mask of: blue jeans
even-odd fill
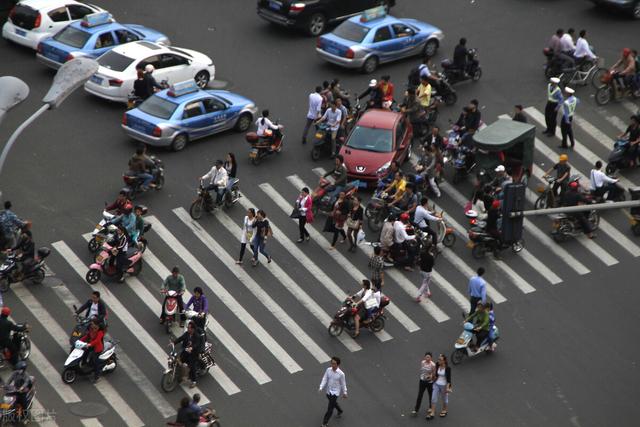
[[[148,188],[154,178],[152,174],[148,173],[144,172],[146,173],[141,173],[137,174],[137,177],[143,180],[142,185],[142,187],[147,188]]]
[[[208,191],[215,190],[217,195],[216,198],[216,202],[219,203],[222,199],[222,197],[225,191],[225,187],[218,187],[218,186],[214,184],[210,184],[206,189]]]
[[[263,237],[256,237],[253,242],[252,247],[252,249],[254,253],[253,257],[254,261],[258,261],[259,252],[260,253],[262,253],[265,257],[269,259],[271,257],[270,256],[265,249],[266,242],[265,241]]]

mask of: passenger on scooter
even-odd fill
[[[136,245],[139,234],[139,232],[136,226],[136,217],[133,211],[133,206],[130,202],[123,207],[122,211],[122,215],[117,217],[112,220],[112,224],[122,226],[126,231],[131,244]]]
[[[383,92],[376,79],[371,79],[368,88],[363,92],[355,97],[361,99],[368,95],[369,95],[369,99],[367,102],[367,108],[382,108],[383,98]]]
[[[630,118],[630,123],[626,130],[622,133],[618,135],[617,139],[627,139],[629,142],[629,147],[627,153],[630,161],[635,165],[639,154],[638,149],[640,142],[640,118],[636,115],[632,115]]]
[[[415,210],[418,204],[418,198],[415,192],[414,184],[410,183],[406,183],[405,190],[400,197],[392,201],[389,205],[391,209],[397,209],[401,212],[407,213],[411,216]]]
[[[161,293],[166,293],[169,291],[174,291],[178,293],[176,297],[177,301],[178,309],[180,316],[180,327],[183,328],[185,320],[184,311],[184,304],[182,296],[186,288],[184,277],[180,273],[179,267],[173,267],[170,275],[165,278],[161,287]],[[163,324],[166,316],[164,312],[164,308],[168,297],[166,295],[162,304],[162,309],[160,317],[160,323]]]
[[[361,322],[366,324],[366,323],[370,322],[369,314],[373,312],[369,310],[375,307],[376,301],[372,291],[370,281],[365,278],[362,282],[362,289],[353,295],[352,299],[358,308],[358,312],[354,316],[355,325],[354,338],[358,336]]]
[[[27,363],[23,361],[20,361],[16,364],[15,369],[9,378],[7,386],[15,388],[16,403],[15,401],[16,413],[18,419],[22,419],[24,411],[28,405],[27,396],[33,386],[33,378],[26,371]]]
[[[577,181],[571,181],[569,187],[562,198],[562,206],[574,206],[583,205],[587,202],[584,196],[579,191],[579,185]],[[587,212],[576,212],[576,213],[569,214],[578,221],[583,232],[591,239],[594,237],[590,223],[587,217]]]
[[[20,235],[16,248],[15,246],[16,254],[17,268],[20,273],[27,271],[35,264],[35,246],[32,238],[32,234],[30,230],[24,229]]]
[[[438,160],[437,159],[437,149],[435,145],[424,145],[421,150],[422,155],[414,169],[421,175],[428,186],[438,198],[442,195],[436,181]]]
[[[336,140],[339,129],[343,119],[342,111],[338,109],[336,103],[332,102],[329,107],[320,118],[313,123],[316,125],[322,122],[326,122],[329,127],[331,140],[331,158],[333,158],[337,155],[336,148]]]
[[[100,324],[105,325],[106,323],[107,311],[106,306],[100,298],[101,296],[99,291],[93,291],[90,298],[81,306],[75,311],[75,314],[79,314],[83,311],[85,311],[84,317],[92,319],[96,319]]]
[[[128,250],[128,243],[129,239],[123,226],[116,226],[116,234],[114,237],[114,244],[111,249],[112,255],[112,259],[115,259],[117,273],[119,282],[124,282],[125,277],[125,273],[128,269],[129,263],[127,254]]]
[[[201,287],[194,287],[193,294],[185,306],[185,310],[189,310],[189,309],[193,304],[193,311],[197,312],[198,316],[193,319],[196,324],[200,329],[204,329],[206,321],[206,317],[208,313],[208,300],[204,295]]]
[[[562,36],[560,40],[560,47],[562,52],[568,55],[573,55],[576,48],[573,39],[575,32],[574,28],[569,28]]]
[[[197,333],[197,327],[194,321],[190,321],[186,332],[172,342],[175,344],[182,343],[182,351],[179,357],[182,363],[186,363],[189,368],[189,377],[191,381],[190,387],[193,388],[196,386],[197,370],[197,363],[199,356],[199,352],[203,345],[200,334]]]
[[[12,322],[9,318],[11,311],[9,307],[5,306],[0,310],[0,351],[6,349],[9,351],[10,355],[9,361],[13,367],[15,366],[19,359],[19,350],[11,335],[11,331],[17,332],[21,332],[27,329],[26,323],[24,326],[19,326]]]
[[[620,88],[623,88],[627,86],[633,86],[636,73],[636,66],[635,59],[630,48],[624,48],[622,51],[621,57],[609,70],[613,75],[615,79],[618,83]]]
[[[325,178],[329,176],[332,176],[334,180],[333,189],[329,196],[332,201],[336,198],[339,193],[345,189],[347,182],[347,169],[344,163],[344,159],[342,155],[338,154],[335,159],[334,169],[325,173],[323,176]]]
[[[602,198],[607,192],[608,194],[607,199],[615,201],[622,190],[618,186],[619,179],[615,179],[610,177],[601,171],[602,166],[602,162],[598,160],[591,171],[590,176],[590,188],[595,197]]]
[[[433,215],[428,209],[428,197],[422,197],[420,204],[416,209],[414,218],[414,222],[419,229],[431,236],[434,248],[438,247],[437,246],[438,237],[436,231],[430,227],[429,221],[442,221],[442,218]]]
[[[209,191],[213,190],[217,193],[216,201],[217,205],[221,203],[226,187],[228,183],[228,175],[226,170],[223,166],[223,160],[216,160],[215,166],[211,168],[211,170],[200,178],[206,185],[205,190]]]
[[[94,376],[93,381],[95,382],[99,381],[102,366],[98,357],[104,349],[104,331],[101,326],[101,325],[97,319],[92,319],[90,323],[88,331],[86,335],[80,338],[80,341],[87,343],[86,349],[83,355],[83,362],[88,363],[94,368]]]
[[[117,197],[115,201],[109,205],[105,206],[105,211],[110,212],[118,216],[123,214],[124,210],[124,206],[132,203],[128,198],[128,192],[124,190],[121,190]]]
[[[426,111],[429,107],[431,103],[431,98],[432,88],[429,81],[428,77],[422,77],[421,82],[416,91],[417,97],[423,109]]]
[[[409,222],[409,215],[406,213],[402,213],[393,225],[394,235],[394,243],[392,247],[392,251],[394,260],[397,263],[403,264],[404,269],[408,271],[413,271],[412,265],[414,264],[414,259],[416,255],[407,242],[410,240],[415,240],[416,236],[414,235],[409,235],[406,230],[407,225]],[[398,259],[398,255],[403,253],[407,255],[400,260]]]
[[[469,347],[474,351],[475,351],[489,335],[489,327],[490,321],[489,314],[485,307],[485,304],[479,301],[474,312],[467,317],[464,322],[471,322],[474,326],[473,330],[475,337],[475,344]]]
[[[571,168],[568,164],[568,156],[565,154],[561,154],[559,157],[559,162],[554,165],[553,167],[546,171],[543,177],[548,177],[550,173],[554,170],[556,171],[556,179],[553,184],[552,191],[555,197],[561,197],[565,191],[569,182]],[[560,190],[558,195],[558,189]]]
[[[134,207],[135,225],[136,241],[139,241],[141,236],[144,234],[144,230],[145,222],[142,216],[144,211],[143,207],[139,205],[138,205]]]

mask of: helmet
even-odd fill
[[[623,58],[624,57],[626,57],[630,55],[631,53],[631,49],[627,48],[624,48],[622,51]]]
[[[559,157],[559,161],[561,162],[565,162],[568,161],[568,156],[565,154],[561,154]]]
[[[19,370],[23,371],[26,370],[27,366],[27,363],[24,361],[18,361],[15,366],[15,370]]]
[[[117,226],[113,224],[109,224],[107,227],[108,232],[111,233],[115,233],[118,227]]]
[[[449,59],[443,59],[441,62],[441,67],[444,68],[448,68],[452,65],[452,61]]]
[[[399,218],[401,221],[405,221],[409,220],[409,214],[405,212],[401,213],[403,214],[400,214]]]
[[[152,73],[155,69],[155,67],[151,64],[147,64],[145,67],[145,72],[150,73]]]
[[[496,209],[500,208],[500,201],[498,200],[493,200],[491,207],[491,208]]]
[[[502,165],[500,165],[495,168],[495,172],[505,172],[505,167]]]
[[[578,187],[578,183],[577,181],[573,181],[569,183],[569,187],[573,189],[577,189]]]
[[[4,306],[0,312],[0,315],[3,316],[7,317],[10,316],[11,312],[11,309],[8,307]]]
[[[123,211],[128,214],[129,212],[130,214],[133,209],[133,205],[130,203],[126,203],[123,208]]]

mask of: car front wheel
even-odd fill
[[[208,86],[210,78],[210,76],[208,72],[203,70],[201,71],[200,71],[195,75],[194,79],[197,85],[200,89],[204,89]]]
[[[425,57],[432,57],[436,54],[438,47],[438,43],[437,41],[432,39],[426,42],[423,53]]]

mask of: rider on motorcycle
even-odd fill
[[[367,108],[382,108],[383,97],[383,93],[376,79],[371,79],[368,88],[360,94],[355,97],[361,99],[368,95],[369,95],[369,99],[367,102]]]
[[[471,322],[474,326],[473,330],[475,337],[475,344],[471,348],[475,351],[489,335],[490,326],[490,322],[489,313],[484,304],[480,300],[477,304],[476,310],[466,318],[464,322]]]
[[[0,249],[12,248],[15,244],[15,233],[16,229],[20,229],[26,226],[29,223],[19,219],[11,209],[12,205],[10,201],[4,201],[4,210],[0,212]]]
[[[501,200],[503,192],[505,185],[513,183],[512,177],[506,172],[506,168],[502,165],[498,165],[494,170],[496,174],[490,185],[493,189],[493,193]]]
[[[370,280],[364,279],[362,282],[362,289],[352,296],[351,298],[358,308],[358,312],[354,316],[355,325],[354,338],[359,335],[360,323],[366,323],[370,322],[371,317],[370,317],[377,308],[377,302],[371,288]]]
[[[25,330],[28,326],[19,326],[13,323],[8,317],[10,316],[11,312],[10,307],[4,306],[0,312],[0,351],[5,349],[9,350],[10,356],[9,361],[14,367],[18,361],[18,349],[14,341],[11,336],[11,331],[20,332]]]
[[[175,291],[179,294],[176,296],[178,308],[180,315],[180,327],[183,328],[185,320],[184,311],[184,304],[182,296],[186,288],[184,277],[179,273],[181,272],[177,266],[172,269],[171,275],[167,276],[164,281],[161,288],[161,293],[166,293],[169,291]],[[165,316],[164,309],[168,296],[166,296],[162,304],[162,311],[160,317],[160,323],[163,324],[165,320]]]
[[[633,88],[636,72],[636,64],[635,59],[630,48],[623,48],[620,59],[608,70],[611,72],[621,88],[628,86],[632,86]]]
[[[466,71],[468,55],[468,50],[466,46],[466,42],[467,42],[466,38],[461,38],[458,45],[455,46],[453,56],[453,64],[455,68],[459,70],[466,75]]]
[[[632,115],[630,119],[630,123],[626,130],[616,138],[621,139],[627,138],[629,142],[629,148],[627,152],[630,160],[635,163],[639,153],[638,149],[640,146],[640,117],[636,115]]]
[[[434,248],[438,247],[437,246],[437,241],[438,237],[436,232],[430,226],[428,221],[442,221],[442,218],[433,215],[428,209],[428,198],[424,196],[421,200],[420,205],[416,209],[414,218],[414,222],[419,229],[431,236]]]
[[[194,287],[193,294],[185,306],[185,310],[188,310],[193,304],[193,310],[199,314],[194,320],[196,324],[200,329],[204,329],[207,315],[208,311],[208,300],[204,295],[201,287]]]
[[[603,197],[608,191],[608,200],[615,200],[620,190],[617,185],[620,179],[615,179],[610,177],[601,171],[602,166],[602,162],[598,160],[591,171],[590,176],[590,189],[596,197]]]
[[[416,255],[407,242],[409,240],[413,240],[417,237],[414,235],[409,235],[406,230],[406,227],[409,222],[409,214],[405,213],[401,213],[398,220],[393,223],[394,239],[394,243],[392,246],[393,257],[395,262],[403,264],[404,269],[408,271],[413,271],[412,267],[415,256]],[[403,252],[407,255],[404,257],[400,256]]]
[[[415,190],[414,184],[408,183],[405,188],[405,191],[399,197],[392,201],[389,205],[390,208],[399,210],[400,212],[404,212],[410,215],[414,212],[416,208],[418,203],[418,199]]]
[[[16,403],[15,401],[16,413],[18,419],[22,418],[24,410],[25,410],[28,404],[27,397],[33,386],[33,377],[27,374],[26,370],[27,366],[27,362],[21,361],[16,364],[15,368],[6,385],[15,388]]]
[[[85,310],[84,317],[92,319],[97,319],[102,326],[106,323],[107,311],[106,306],[100,298],[100,292],[94,291],[91,295],[90,299],[88,300],[74,312],[78,314]]]
[[[136,149],[135,155],[131,157],[128,164],[129,170],[138,178],[142,180],[141,187],[142,191],[146,191],[151,187],[156,187],[152,183],[154,176],[150,173],[154,163],[146,156],[146,146],[143,144]]]
[[[100,323],[97,319],[92,319],[88,328],[87,334],[80,338],[80,341],[87,343],[83,357],[83,361],[86,363],[90,363],[94,370],[94,383],[99,381],[100,377],[100,372],[102,368],[99,358],[100,353],[104,350],[104,331]]]
[[[406,190],[407,182],[402,171],[398,170],[395,174],[395,176],[391,183],[381,191],[381,195],[386,195],[385,200],[393,202],[399,200],[405,191]]]
[[[209,172],[201,177],[201,181],[209,181],[205,189],[208,191],[215,190],[217,194],[216,203],[220,203],[225,190],[228,183],[228,175],[226,170],[223,166],[223,160],[216,160],[215,166],[211,168]]]
[[[554,165],[553,167],[546,171],[543,177],[548,177],[551,171],[556,170],[556,180],[554,181],[552,190],[554,195],[557,197],[558,195],[558,189],[560,189],[560,196],[562,196],[566,189],[570,176],[571,168],[568,164],[568,156],[565,154],[561,154],[559,157],[559,162]]]
[[[329,195],[330,199],[334,200],[340,192],[344,191],[347,183],[347,169],[344,163],[344,159],[342,155],[338,154],[335,159],[334,169],[325,173],[323,176],[325,178],[331,175],[334,179],[333,190]]]
[[[186,363],[189,367],[189,377],[191,381],[190,387],[193,388],[196,386],[197,370],[197,363],[200,351],[203,346],[201,335],[198,333],[196,324],[192,321],[190,321],[186,332],[176,339],[172,341],[175,344],[182,343],[183,350],[179,356],[182,363]]]
[[[473,148],[472,136],[479,128],[481,120],[481,114],[478,108],[479,102],[474,98],[463,110],[456,124],[459,129],[461,143],[468,146],[468,148]]]
[[[325,110],[324,114],[318,119],[313,123],[316,125],[322,122],[326,122],[327,126],[329,127],[331,142],[331,157],[334,158],[337,153],[336,150],[336,140],[339,130],[344,118],[343,116],[343,112],[337,108],[336,102],[331,102],[329,108]]]
[[[122,215],[124,212],[124,208],[127,204],[131,204],[131,202],[128,198],[128,192],[125,190],[121,190],[116,199],[112,204],[106,206],[105,209],[106,211],[114,213],[116,215]]]
[[[17,245],[15,248],[17,255],[16,259],[18,272],[28,271],[29,268],[34,265],[35,251],[35,246],[32,238],[32,234],[30,230],[24,229],[20,237]]]
[[[579,185],[577,181],[571,181],[569,187],[562,198],[562,206],[574,206],[586,204],[586,199],[579,191]],[[589,220],[588,221],[586,212],[577,212],[570,215],[580,224],[580,225],[583,232],[591,239],[594,237]]]

